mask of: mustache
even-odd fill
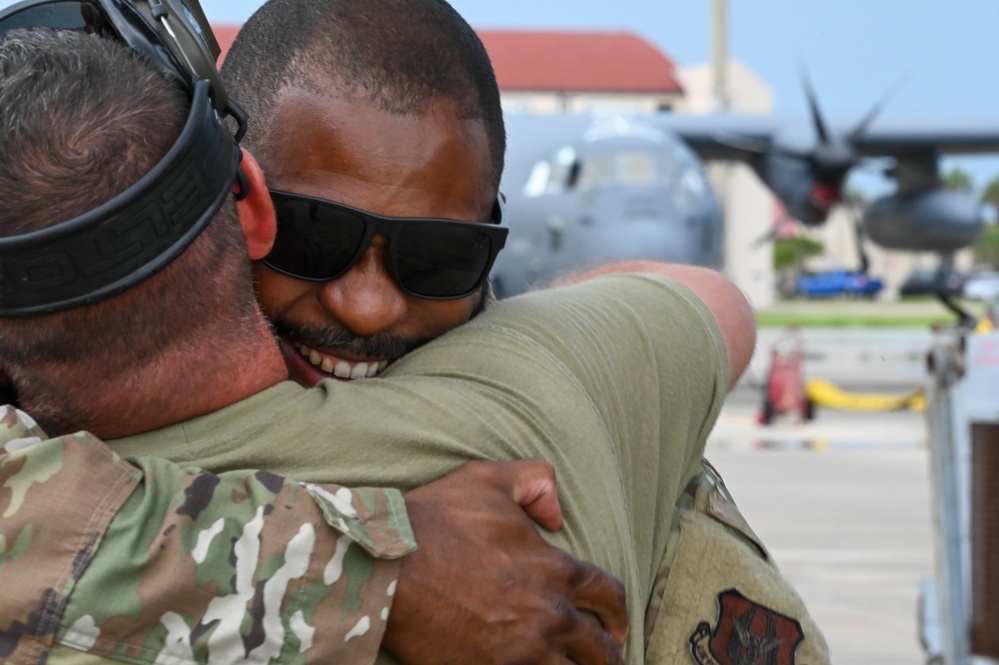
[[[335,354],[339,351],[345,355],[385,359],[394,359],[402,356],[429,342],[432,338],[411,337],[405,338],[383,333],[367,336],[356,335],[345,328],[335,324],[320,327],[299,325],[288,321],[278,320],[273,322],[274,332],[281,337],[301,343],[312,348],[327,350]]]
[[[402,337],[382,332],[369,336],[357,335],[336,321],[331,321],[325,326],[311,326],[298,324],[278,317],[270,322],[276,335],[315,348],[361,357],[392,359],[401,357],[433,340],[435,336],[409,337]],[[473,319],[495,301],[490,282],[486,280],[482,287],[469,319]]]

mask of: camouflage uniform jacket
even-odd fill
[[[94,436],[82,432],[49,440],[25,413],[0,406],[0,664],[42,665],[54,643],[95,655],[139,664],[236,663],[373,663],[384,629],[399,569],[398,558],[416,547],[399,491],[301,484],[264,472],[241,471],[217,475],[185,469],[156,458],[121,459]]]

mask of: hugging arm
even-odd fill
[[[590,665],[623,663],[620,650],[628,630],[623,585],[594,566],[582,562],[545,542],[512,497],[549,530],[562,525],[551,466],[537,459],[501,463],[469,462],[440,480],[407,493],[406,500],[419,548],[402,560],[402,571],[384,646],[405,663],[450,664],[582,663]],[[598,617],[599,624],[584,616],[583,609]]]
[[[702,267],[640,260],[634,260],[607,264],[583,273],[568,275],[555,282],[553,286],[562,286],[582,282],[596,277],[618,273],[629,273],[658,275],[674,279],[692,290],[706,305],[720,328],[727,349],[729,387],[733,387],[751,360],[755,346],[756,334],[756,322],[751,306],[740,289],[718,271]]]
[[[209,655],[236,646],[273,663],[290,648],[308,663],[374,661],[383,636],[404,663],[453,663],[472,652],[489,656],[475,662],[513,663],[545,653],[543,662],[565,662],[563,653],[584,664],[619,663],[626,619],[620,583],[543,542],[524,509],[546,527],[558,528],[561,518],[551,468],[543,462],[472,463],[403,497],[398,491],[299,483],[262,471],[234,471],[216,475],[156,458],[122,459],[87,432],[49,439],[24,414],[5,406],[0,413],[0,537],[15,553],[0,568],[0,634],[15,660],[65,647],[88,653],[88,663],[110,661],[124,646],[147,655],[150,663],[167,656],[208,663]],[[582,620],[576,608],[592,610],[608,630]],[[45,616],[58,622],[58,629],[36,625]],[[52,607],[60,608],[61,616],[50,617]],[[415,557],[413,534],[421,545]],[[129,602],[142,597],[140,608]]]

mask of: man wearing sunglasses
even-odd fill
[[[488,58],[470,27],[441,2],[418,0],[372,3],[361,0],[269,0],[241,29],[220,70],[225,82],[253,117],[244,142],[260,160],[274,193],[279,232],[273,252],[255,266],[259,301],[281,337],[293,376],[307,385],[330,375],[343,379],[408,373],[406,353],[477,316],[490,299],[486,275],[504,239],[495,225],[503,196],[497,191],[503,168],[505,137],[498,91]],[[645,639],[658,650],[658,662],[671,662],[686,649],[700,624],[708,625],[723,588],[758,574],[759,557],[722,539],[716,550],[727,552],[728,581],[710,581],[697,566],[680,566],[663,611],[671,628],[654,638],[651,631],[667,580],[656,587],[648,608]],[[741,374],[752,348],[752,323],[713,299],[706,277],[682,276],[707,301],[725,333],[731,383]],[[807,623],[808,656],[823,651],[822,640],[785,580],[768,576],[769,597],[796,598],[773,606]],[[453,357],[436,368],[417,362],[418,371],[460,372],[480,351],[455,344]],[[432,219],[457,220],[468,229],[467,249],[457,251],[460,244]],[[660,264],[632,263],[603,267],[590,275],[665,270]],[[508,361],[524,382],[538,380],[529,363],[512,355]],[[397,462],[419,473],[419,455],[399,444]],[[405,420],[409,413],[370,405],[370,417]],[[677,450],[699,439],[690,432],[669,442]],[[759,542],[741,519],[734,536]],[[559,443],[568,455],[579,453],[568,434]],[[712,382],[710,371],[692,372],[691,381]],[[710,549],[718,535],[709,530],[699,545]],[[696,489],[676,502],[698,504]],[[632,610],[632,634],[638,633],[637,615],[647,610]],[[677,319],[697,325],[681,308]],[[769,608],[755,614],[766,624]],[[787,645],[794,635],[783,633]]]

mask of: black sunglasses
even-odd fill
[[[386,236],[389,269],[396,283],[404,292],[417,297],[442,300],[463,298],[473,293],[482,285],[506,239],[508,228],[497,226],[502,221],[502,197],[498,198],[489,224],[438,219],[384,217],[327,200],[286,192],[270,190],[277,217],[277,234],[272,251],[263,260],[266,265],[283,274],[310,281],[329,281],[341,277],[360,261],[376,235]]]

